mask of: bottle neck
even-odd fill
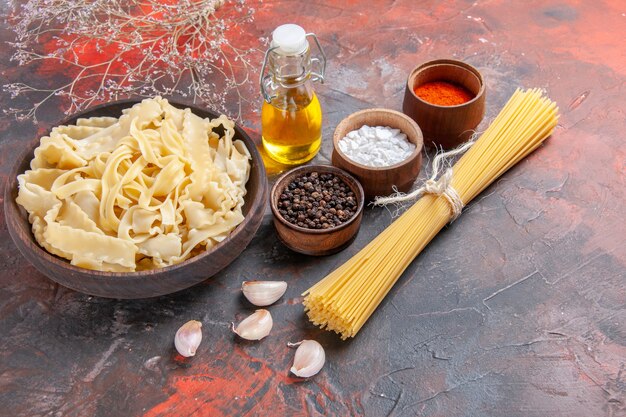
[[[320,44],[317,38],[314,34],[306,34],[306,37],[311,37],[314,41],[319,51],[320,56],[312,57],[309,43],[306,41],[306,47],[301,52],[295,53],[286,53],[285,49],[273,44],[266,52],[263,62],[259,79],[260,89],[265,102],[270,103],[277,94],[282,94],[286,90],[305,86],[312,92],[311,82],[324,82],[324,77],[326,65],[326,59]]]
[[[271,51],[268,58],[268,69],[274,83],[278,86],[285,88],[293,88],[301,85],[308,81],[311,77],[312,67],[311,63],[310,48],[307,47],[302,53],[290,55],[286,55]]]

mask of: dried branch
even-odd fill
[[[180,95],[227,113],[226,103],[232,94],[236,98],[238,113],[235,117],[241,119],[242,104],[247,101],[243,90],[258,60],[257,49],[236,47],[228,38],[241,38],[245,33],[242,27],[253,20],[254,9],[240,0],[225,4],[224,0],[29,0],[10,19],[17,38],[11,44],[15,50],[11,60],[37,71],[54,61],[60,70],[71,75],[71,81],[60,86],[44,87],[19,82],[3,85],[12,98],[20,96],[38,97],[28,109],[6,109],[5,113],[12,113],[19,119],[36,119],[38,109],[56,95],[64,98],[68,104],[66,110],[67,114],[81,110],[96,102],[103,102],[131,96]]]

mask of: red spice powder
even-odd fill
[[[419,98],[432,104],[444,106],[451,106],[465,103],[473,99],[474,95],[465,88],[459,85],[443,81],[435,81],[422,84],[414,88],[414,92]]]

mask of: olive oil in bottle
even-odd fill
[[[267,154],[273,159],[284,164],[301,164],[313,158],[319,150],[321,145],[322,111],[319,101],[312,87],[312,81],[323,79],[325,60],[322,53],[322,61],[316,58],[311,58],[307,35],[301,27],[289,24],[280,26],[274,31],[272,45],[267,52],[261,78],[261,90],[265,99],[262,108],[262,141]],[[320,73],[313,72],[312,68],[315,63],[323,65]],[[269,74],[264,75],[266,66]]]
[[[264,102],[262,110],[262,137],[263,145],[272,158],[284,164],[298,164],[306,162],[316,155],[321,144],[322,110],[318,99],[314,92],[300,94],[296,91],[278,97],[270,103]]]

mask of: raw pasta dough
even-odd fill
[[[27,210],[34,235],[38,243],[50,253],[70,260],[73,265],[94,270],[125,272],[163,267],[181,262],[223,240],[244,218],[242,211],[250,169],[250,154],[242,140],[233,140],[235,123],[223,115],[213,120],[200,118],[187,109],[177,109],[161,97],[145,100],[124,111],[120,119],[105,117],[79,119],[75,126],[57,126],[39,142],[30,169],[18,177],[19,187],[17,202]],[[220,137],[215,131],[220,125],[225,133]]]

